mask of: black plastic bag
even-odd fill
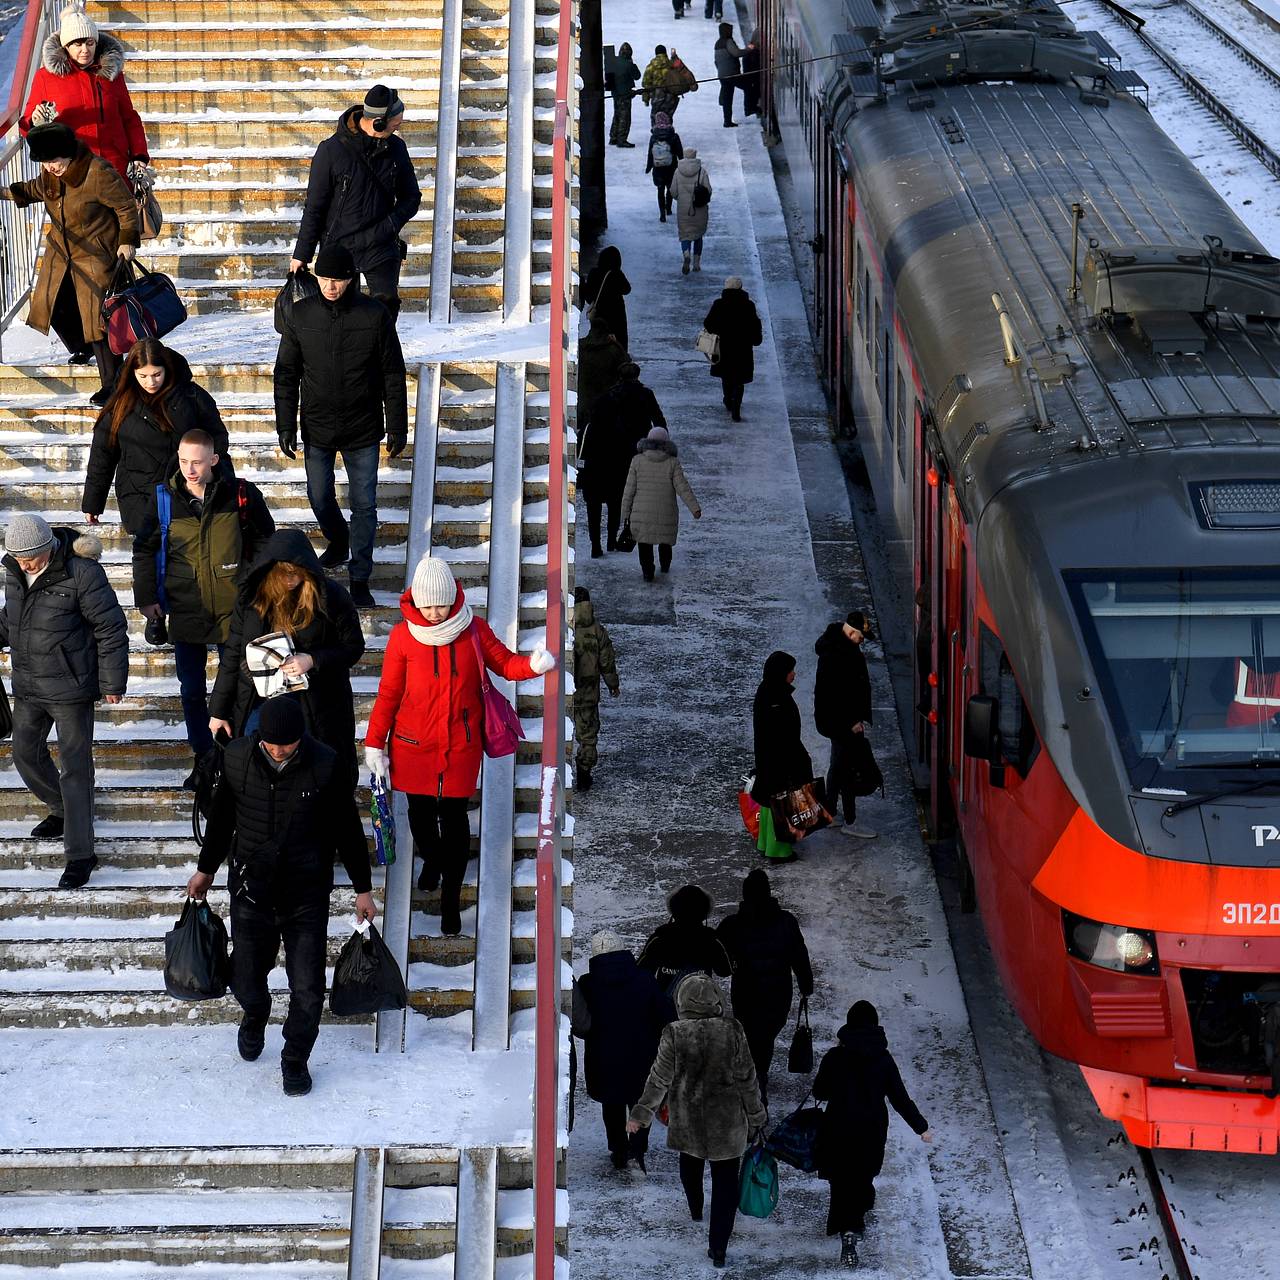
[[[847,788],[857,797],[869,796],[877,791],[884,795],[884,780],[865,732],[851,735],[848,750],[848,773]]]
[[[277,332],[283,335],[292,322],[293,305],[308,298],[319,296],[320,290],[317,280],[305,266],[287,276],[286,280],[276,297],[274,307],[274,325]]]
[[[180,1000],[193,1001],[222,998],[228,990],[230,971],[227,930],[222,920],[206,902],[188,898],[175,927],[166,934],[164,980],[167,993]]]
[[[405,1009],[408,1004],[408,992],[396,961],[375,927],[370,922],[367,931],[356,929],[341,951],[336,963],[329,1002],[331,1012],[337,1017],[364,1016],[380,1012]]]
[[[799,1074],[807,1074],[812,1071],[814,1062],[812,1036],[808,1018],[807,997],[801,997],[796,1026],[788,1056],[788,1072]]]
[[[2,681],[0,683],[0,740],[9,737],[12,732],[13,723],[11,705]]]

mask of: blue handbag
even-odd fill
[[[782,1119],[764,1141],[766,1149],[780,1160],[803,1172],[813,1172],[818,1168],[817,1153],[818,1134],[823,1120],[823,1112],[817,1107],[806,1107],[807,1097],[800,1107]]]
[[[148,271],[143,265],[120,259],[115,269],[101,308],[103,322],[110,348],[116,355],[127,355],[134,345],[143,339],[163,337],[186,320],[187,311],[171,279],[162,273]]]
[[[779,1202],[779,1181],[776,1161],[763,1146],[757,1143],[748,1149],[744,1157],[740,1174],[739,1191],[739,1209],[744,1215],[759,1218],[767,1218]]]

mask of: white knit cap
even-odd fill
[[[456,598],[456,583],[449,566],[444,560],[428,555],[421,560],[414,571],[411,588],[411,594],[414,604],[420,609],[435,606],[452,605]]]
[[[626,950],[625,945],[620,937],[614,932],[610,930],[602,930],[592,937],[590,945],[590,953],[592,958],[601,955]]]
[[[96,24],[89,18],[82,5],[71,5],[63,11],[60,18],[59,37],[61,45],[65,47],[74,41],[82,39],[90,39],[97,40],[99,33]]]

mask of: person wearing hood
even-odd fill
[[[862,999],[849,1008],[846,1023],[838,1033],[838,1044],[823,1055],[812,1091],[815,1100],[827,1103],[818,1132],[817,1155],[819,1176],[830,1183],[830,1205],[825,1233],[841,1235],[841,1264],[848,1267],[857,1266],[857,1238],[865,1229],[865,1216],[875,1204],[874,1180],[883,1164],[888,1128],[886,1100],[925,1142],[931,1141],[928,1123],[907,1093],[874,1005]]]
[[[631,952],[614,932],[605,929],[591,938],[589,971],[574,983],[572,1033],[584,1040],[584,1070],[588,1096],[599,1102],[613,1168],[622,1170],[632,1158],[644,1172],[648,1133],[644,1130],[629,1136],[626,1131],[627,1111],[640,1099],[664,1027],[675,1019],[675,1007],[650,974],[639,968]]]
[[[638,961],[639,966],[652,974],[664,990],[672,991],[681,977],[694,971],[728,977],[733,973],[732,961],[715,931],[706,925],[712,906],[711,898],[700,886],[691,884],[676,890],[668,901],[670,920],[657,928],[646,942]]]
[[[105,404],[120,364],[110,346],[101,308],[118,263],[132,261],[140,242],[140,223],[137,203],[126,182],[107,161],[93,154],[68,126],[57,121],[33,128],[27,137],[28,150],[39,171],[36,177],[0,186],[0,200],[12,201],[19,209],[43,202],[47,215],[43,247],[27,310],[26,324],[46,336],[51,329],[69,350],[73,364],[96,360],[101,386],[89,398],[96,407]]]
[[[149,152],[143,124],[132,102],[124,74],[125,48],[117,38],[100,30],[79,2],[61,11],[58,29],[48,35],[42,48],[41,65],[36,73],[18,125],[22,134],[56,121],[69,129],[94,153],[115,169],[123,180],[151,184],[147,171]]]
[[[802,1001],[813,994],[814,980],[808,951],[797,918],[783,907],[773,895],[767,874],[759,867],[748,874],[742,883],[742,900],[737,911],[725,917],[716,931],[734,965],[731,994],[734,1015],[743,1026],[755,1065],[761,1095],[767,1104],[769,1075],[776,1039],[788,1020],[792,1002],[792,976],[794,972]]]
[[[460,896],[470,852],[469,800],[475,791],[483,756],[482,739],[485,704],[482,685],[485,669],[515,683],[552,670],[556,661],[540,641],[528,658],[506,648],[484,619],[475,617],[445,560],[428,555],[415,567],[411,586],[400,597],[401,618],[388,638],[376,700],[369,718],[364,757],[370,772],[407,796],[412,837],[424,861],[417,888],[425,894],[440,888],[441,932],[452,937],[461,933]]]
[[[753,33],[744,49],[742,54],[740,82],[743,88],[743,114],[748,117],[759,114],[759,108],[761,93],[761,72],[762,60],[758,33]]]
[[[678,96],[670,91],[667,86],[668,75],[671,69],[671,63],[666,47],[659,43],[655,48],[654,55],[647,64],[641,80],[641,98],[643,103],[651,107],[651,111],[661,110],[673,116],[678,103]],[[655,105],[655,95],[661,95],[662,105]]]
[[[714,47],[714,57],[717,76],[719,83],[719,103],[722,109],[724,128],[737,127],[732,118],[734,92],[740,78],[741,62],[744,52],[733,39],[731,23],[721,22],[718,29],[718,38]]]
[[[770,803],[775,796],[813,780],[812,762],[802,740],[800,713],[794,701],[795,659],[788,653],[776,650],[765,661],[762,679],[754,697],[752,713],[755,763],[755,781],[750,794],[761,806],[757,849],[768,858],[785,862],[795,858],[793,845],[777,838]]]
[[[10,517],[4,535],[5,601],[0,613],[0,646],[11,649],[13,765],[33,797],[48,807],[50,813],[30,833],[36,839],[62,838],[66,861],[59,888],[81,888],[99,862],[94,852],[94,770],[92,752],[95,701],[119,704],[127,685],[129,642],[124,614],[99,560],[102,548],[98,538],[51,526],[36,513],[18,513]],[[47,745],[52,728],[57,727],[59,759],[55,767]]]
[[[625,346],[614,335],[611,321],[602,315],[595,314],[590,317],[589,331],[579,339],[577,373],[577,423],[582,424],[589,422],[598,399],[617,383],[623,366],[630,362]]]
[[[612,642],[606,629],[596,618],[588,589],[579,586],[575,590],[574,639],[574,736],[576,745],[574,783],[575,791],[588,791],[592,784],[592,773],[598,761],[597,744],[600,726],[599,711],[601,679],[606,684],[612,697],[619,697],[620,687]]]
[[[612,93],[614,108],[609,140],[610,144],[624,148],[635,148],[628,140],[632,116],[632,100],[635,95],[635,87],[642,74],[633,59],[633,48],[628,42],[622,42],[613,61],[612,77]]]
[[[713,977],[694,973],[682,979],[676,993],[677,1021],[663,1028],[656,1057],[639,1101],[633,1106],[627,1128],[632,1134],[650,1126],[664,1099],[669,1110],[667,1146],[680,1153],[680,1176],[692,1220],[702,1221],[704,1205],[704,1166],[710,1161],[712,1186],[708,1253],[717,1268],[723,1267],[738,1205],[739,1164],[752,1136],[761,1131],[767,1119],[745,1033],[738,1021],[725,1015],[723,996]]]
[[[359,614],[346,590],[326,576],[307,536],[299,529],[282,529],[269,536],[239,591],[210,701],[210,733],[238,736],[253,732],[263,701],[247,659],[249,643],[276,632],[287,635],[292,651],[280,670],[294,688],[292,693],[303,711],[307,733],[337,752],[338,776],[353,790],[356,784],[355,722],[350,673],[366,649]]]
[[[712,185],[708,172],[698,157],[697,149],[691,147],[685,151],[677,166],[670,184],[670,193],[676,204],[677,228],[682,254],[682,274],[689,275],[690,269],[700,272],[703,242],[709,223],[709,213]]]
[[[195,382],[187,359],[155,338],[139,340],[129,352],[110,397],[94,425],[80,509],[89,524],[98,524],[113,488],[123,530],[136,537],[154,504],[156,488],[175,475],[180,442],[187,431],[201,430],[213,438],[220,478],[228,482],[234,478],[229,455],[229,436],[211,394]]]
[[[629,525],[636,540],[643,577],[650,582],[654,580],[654,546],[658,547],[658,558],[663,574],[670,571],[673,548],[677,540],[679,520],[678,497],[696,519],[701,519],[702,510],[678,460],[678,450],[665,427],[653,427],[638,445],[629,469],[622,497],[621,519],[624,527]]]
[[[710,375],[721,380],[723,401],[734,422],[742,422],[741,409],[745,385],[753,381],[754,369],[753,348],[762,344],[763,335],[761,322],[753,302],[745,291],[740,277],[731,276],[726,279],[721,297],[714,301],[703,323],[704,330],[720,337],[720,356],[710,367]]]
[[[856,610],[849,613],[844,623],[830,623],[814,645],[818,660],[814,691],[815,726],[831,743],[830,765],[826,780],[826,796],[833,809],[838,798],[844,809],[843,834],[862,839],[873,839],[877,833],[856,824],[856,794],[852,786],[852,770],[858,749],[857,738],[865,736],[872,723],[871,685],[862,646],[870,631],[866,614]]]
[[[666,222],[672,211],[672,194],[670,188],[678,163],[685,155],[679,134],[672,128],[672,116],[663,110],[653,113],[651,134],[648,147],[646,172],[651,172],[656,190],[661,222]]]
[[[589,317],[602,316],[608,324],[609,330],[624,350],[628,347],[628,327],[625,296],[631,293],[631,285],[622,269],[622,256],[617,246],[607,246],[601,250],[595,266],[591,269],[581,290],[583,308]]]
[[[407,445],[408,425],[405,363],[392,315],[382,303],[362,295],[354,285],[355,261],[347,247],[327,243],[316,259],[315,271],[320,293],[295,304],[280,341],[274,372],[276,430],[281,451],[292,460],[298,445],[299,400],[308,500],[328,544],[319,561],[323,568],[337,567],[348,560],[351,598],[361,608],[375,607],[370,587],[377,522],[378,447],[385,431],[388,458],[398,457]],[[336,498],[335,475],[339,452],[347,475],[351,522],[349,528]]]
[[[306,266],[319,244],[324,249],[342,247],[352,255],[355,267],[364,277],[368,292],[387,306],[394,323],[400,308],[397,283],[408,249],[400,233],[421,206],[421,192],[405,142],[397,135],[404,121],[405,106],[394,89],[377,83],[368,92],[363,103],[344,110],[332,135],[319,144],[311,163],[304,209],[289,269],[290,275]]]

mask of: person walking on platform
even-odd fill
[[[760,805],[760,822],[757,849],[767,858],[780,862],[791,861],[796,857],[793,846],[776,835],[770,803],[774,796],[813,780],[812,762],[801,738],[801,718],[794,699],[795,657],[783,651],[774,651],[765,661],[762,680],[755,694],[752,711],[755,763],[755,782],[750,794]]]
[[[762,61],[758,34],[753,34],[743,50],[740,81],[743,89],[743,114],[747,117],[759,115],[759,106],[761,94],[761,71]]]
[[[680,1176],[692,1220],[703,1220],[705,1164],[710,1161],[712,1186],[708,1254],[717,1268],[723,1267],[738,1207],[739,1164],[751,1138],[761,1131],[767,1119],[745,1034],[736,1019],[725,1016],[723,995],[714,979],[704,974],[691,974],[681,981],[676,993],[678,1020],[662,1030],[657,1054],[639,1101],[633,1106],[626,1130],[633,1135],[650,1126],[664,1099],[669,1110],[667,1147],[679,1152]]]
[[[646,172],[651,172],[656,190],[661,222],[666,222],[672,211],[672,194],[670,188],[678,163],[684,154],[681,139],[672,126],[670,114],[656,111],[653,118],[653,125],[649,142]]]
[[[470,855],[468,804],[475,791],[481,765],[485,703],[483,683],[487,669],[514,683],[553,669],[556,661],[540,641],[528,658],[507,649],[484,620],[474,616],[446,561],[427,555],[415,567],[411,586],[400,597],[401,618],[388,638],[375,704],[370,714],[365,742],[365,762],[371,773],[408,797],[408,816],[413,839],[424,860],[417,888],[425,894],[440,888],[441,933],[454,937],[461,933],[460,894]]]
[[[580,433],[591,419],[597,401],[618,382],[622,367],[630,362],[627,350],[613,334],[609,320],[600,315],[593,315],[588,332],[579,339],[577,375],[577,422]]]
[[[718,27],[719,36],[714,47],[714,57],[717,76],[719,83],[719,103],[722,109],[724,128],[737,127],[732,118],[733,110],[734,91],[740,80],[741,63],[744,52],[733,39],[732,23],[722,22]]]
[[[622,269],[621,251],[615,246],[605,246],[581,288],[582,305],[589,317],[602,316],[608,324],[610,331],[624,350],[628,348],[628,326],[625,296],[631,293],[631,285]]]
[[[664,990],[671,991],[680,977],[691,972],[699,972],[728,977],[733,973],[732,961],[715,931],[706,925],[712,906],[710,896],[700,886],[690,884],[676,891],[668,901],[669,921],[658,927],[646,942],[638,961],[639,966],[652,974]]]
[[[759,867],[748,874],[742,883],[742,900],[736,912],[725,917],[716,931],[734,965],[731,994],[734,1015],[745,1030],[762,1098],[767,1104],[769,1075],[776,1039],[788,1020],[792,1002],[792,972],[803,1000],[813,994],[814,983],[809,954],[797,919],[774,898],[766,872]]]
[[[665,427],[653,427],[638,445],[638,451],[631,463],[623,493],[621,517],[624,526],[629,525],[636,540],[643,578],[651,583],[655,578],[654,547],[658,549],[658,562],[664,575],[670,571],[673,549],[678,537],[679,513],[677,498],[685,504],[695,520],[701,518],[701,508],[678,459],[678,450]]]
[[[865,1230],[865,1217],[875,1204],[874,1180],[883,1166],[888,1127],[887,1101],[925,1143],[931,1141],[928,1123],[908,1095],[873,1003],[861,999],[849,1009],[845,1025],[838,1032],[838,1044],[823,1056],[812,1090],[814,1100],[827,1102],[818,1133],[817,1152],[819,1176],[830,1183],[830,1202],[825,1234],[841,1236],[841,1266],[857,1267],[857,1239]]]
[[[612,79],[613,115],[610,131],[610,144],[623,148],[634,148],[635,144],[628,141],[632,118],[632,103],[641,74],[633,59],[632,45],[624,41],[620,46],[613,62]]]
[[[187,886],[188,897],[204,901],[222,862],[230,856],[228,884],[231,906],[232,990],[243,1011],[237,1038],[239,1056],[250,1062],[262,1055],[272,1002],[268,981],[283,941],[290,1008],[283,1027],[282,1088],[287,1096],[305,1096],[313,1086],[307,1063],[318,1035],[324,1000],[329,916],[335,858],[342,861],[354,890],[356,919],[375,919],[367,841],[351,788],[342,782],[343,766],[336,753],[306,731],[303,709],[291,695],[281,695],[266,702],[256,731],[227,745],[221,779],[213,800],[198,865]]]
[[[689,148],[680,159],[670,185],[670,193],[676,204],[677,228],[682,254],[682,274],[689,275],[690,269],[700,272],[703,243],[709,223],[709,207],[712,190],[710,177],[699,159],[697,148]]]
[[[599,711],[601,679],[606,684],[612,697],[620,696],[620,686],[612,642],[606,629],[596,618],[588,588],[578,586],[575,591],[574,642],[574,677],[575,685],[573,709],[574,735],[576,745],[574,791],[585,792],[591,788],[593,771],[598,761],[597,744],[600,726]]]
[[[650,975],[639,968],[634,957],[615,933],[605,929],[591,938],[589,971],[574,983],[572,1033],[584,1041],[584,1070],[588,1095],[600,1105],[612,1167],[621,1171],[633,1159],[643,1173],[648,1145],[648,1130],[627,1135],[627,1112],[639,1100],[656,1055],[662,1029],[676,1018],[674,1004]]]
[[[666,47],[660,44],[655,46],[654,55],[646,66],[641,81],[641,102],[651,108],[651,124],[656,117],[656,113],[661,112],[673,117],[679,104],[678,97],[667,85],[667,76],[672,66]]]
[[[49,814],[30,833],[36,839],[62,838],[66,863],[58,888],[83,888],[98,863],[94,850],[94,769],[92,753],[95,701],[119,704],[127,686],[129,642],[125,617],[99,559],[103,548],[98,538],[51,526],[35,512],[11,515],[4,536],[5,600],[0,613],[0,647],[10,648],[12,677],[12,756],[15,769],[34,798],[49,808]],[[56,767],[48,749],[49,734],[56,726],[59,756]]]
[[[856,610],[849,613],[844,623],[830,623],[814,645],[818,660],[814,691],[815,727],[831,744],[830,765],[826,780],[827,803],[833,810],[838,802],[843,805],[844,819],[843,834],[862,839],[874,839],[878,833],[856,824],[857,794],[852,785],[856,761],[860,753],[869,751],[865,737],[872,724],[871,686],[862,645],[870,632],[866,614]]]
[[[740,277],[731,276],[726,279],[722,295],[712,305],[703,323],[705,330],[720,337],[720,358],[710,366],[710,375],[722,381],[723,402],[734,422],[742,422],[741,409],[745,386],[754,380],[754,347],[761,345],[763,338],[761,322],[753,302],[745,291]]]

